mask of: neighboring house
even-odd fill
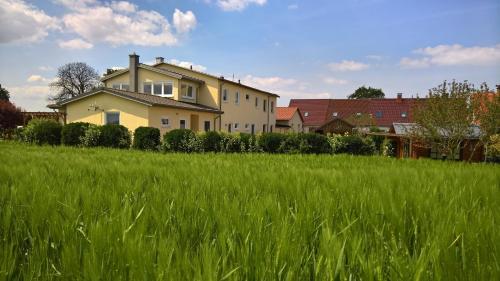
[[[366,128],[374,126],[384,131],[388,131],[393,123],[406,123],[413,122],[413,116],[412,107],[415,102],[424,99],[412,98],[403,98],[402,94],[398,94],[396,98],[372,99],[291,99],[290,106],[298,107],[302,113],[304,118],[304,128],[308,131],[315,131],[329,122],[335,119],[342,119],[357,128]]]
[[[275,108],[278,95],[219,77],[164,62],[164,58],[158,57],[154,66],[139,63],[139,56],[132,53],[129,57],[129,68],[116,71],[104,76],[102,80],[104,87],[74,98],[48,106],[66,113],[66,122],[87,122],[101,125],[105,124],[114,123],[123,125],[132,131],[139,126],[148,126],[160,128],[162,134],[172,129],[185,128],[197,131],[207,131],[211,130],[233,132],[255,133],[272,131],[276,123]]]
[[[348,134],[352,133],[354,129],[356,126],[346,120],[338,118],[335,118],[329,121],[328,121],[318,128],[317,127],[316,132],[323,134],[340,134],[342,135],[347,133]]]
[[[367,133],[370,135],[383,136],[389,139],[393,140],[394,148],[394,153],[397,158],[424,158],[441,159],[444,157],[439,154],[435,146],[419,142],[414,140],[411,135],[417,124],[415,123],[393,123],[393,124],[388,132]],[[464,139],[460,149],[454,157],[454,160],[462,160],[476,162],[484,161],[485,156],[484,151],[484,147],[479,143],[480,129],[478,125],[471,125],[471,134],[465,139]]]
[[[300,111],[297,107],[276,107],[276,132],[285,133],[293,132],[296,133],[303,132],[303,119],[302,115]]]

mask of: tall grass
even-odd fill
[[[158,154],[134,151],[40,147],[5,143],[0,144],[0,280],[500,280],[500,170],[499,166],[420,160],[396,160],[388,158],[315,155],[215,154]]]

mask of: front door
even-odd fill
[[[252,124],[251,127],[251,134],[254,135],[255,133],[255,124]]]
[[[193,113],[190,117],[190,129],[195,132],[196,132],[200,129],[198,127],[199,125],[199,116],[194,114]]]

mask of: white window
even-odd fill
[[[129,85],[125,83],[116,83],[118,84],[113,84],[112,87],[114,89],[124,90],[128,90],[129,89]]]
[[[161,120],[161,126],[162,128],[166,128],[170,127],[170,125],[169,118],[167,117],[162,117]]]
[[[106,112],[105,115],[105,124],[115,124],[119,125],[120,123],[120,113],[118,112]]]
[[[183,98],[194,99],[195,99],[196,95],[196,87],[195,87],[191,85],[184,85],[184,83],[181,87],[181,91],[182,95]]]
[[[407,113],[406,112],[402,112],[401,115],[401,117],[406,118],[407,117]]]
[[[333,117],[337,117],[338,116],[338,112],[333,112],[332,115]]]
[[[309,112],[305,112],[304,115],[304,117],[308,117],[309,116]]]
[[[239,92],[235,92],[235,104],[239,104],[240,95]]]
[[[172,97],[173,95],[172,88],[173,90],[173,82],[169,81],[165,81],[167,82],[144,82],[143,85],[143,92],[147,94],[151,94],[161,96],[168,97]]]
[[[224,102],[227,102],[228,100],[228,94],[227,89],[224,89],[223,92],[223,96],[222,98]]]

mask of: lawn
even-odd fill
[[[0,142],[0,280],[379,280],[500,280],[500,166],[421,160],[399,160],[376,157],[361,157],[337,155],[195,154],[167,154],[105,149],[87,149],[42,147]]]

